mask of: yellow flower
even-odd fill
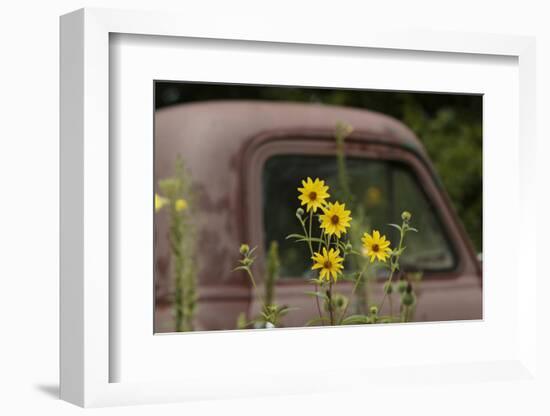
[[[320,269],[320,279],[330,281],[331,276],[335,282],[340,274],[343,267],[342,263],[343,259],[340,255],[339,250],[331,249],[327,252],[327,248],[323,248],[322,254],[318,252],[312,256],[312,260],[314,261],[314,265],[312,266],[312,270]]]
[[[372,236],[365,232],[361,240],[362,240],[363,246],[367,256],[369,256],[372,264],[376,258],[380,261],[385,262],[390,255],[391,251],[390,245],[390,241],[385,239],[386,237],[380,235],[379,231],[373,230]]]
[[[337,238],[340,238],[341,234],[346,232],[346,228],[350,226],[351,217],[350,216],[351,211],[345,209],[345,204],[341,204],[336,201],[334,204],[329,202],[326,206],[322,208],[324,213],[319,216],[321,223],[320,227],[329,235],[336,235]]]
[[[324,181],[317,178],[313,181],[309,176],[306,181],[302,180],[303,187],[297,189],[301,193],[298,198],[301,202],[301,205],[307,205],[307,211],[313,210],[313,212],[316,212],[317,208],[321,208],[325,204],[325,200],[330,196],[327,192],[330,187],[326,186]]]
[[[381,189],[375,186],[372,186],[367,189],[367,201],[369,205],[378,205],[380,202],[382,198],[382,194]]]
[[[156,212],[160,211],[163,207],[167,205],[169,201],[168,199],[161,196],[155,193],[155,198],[154,202],[155,212]]]
[[[186,209],[188,205],[185,199],[181,198],[179,199],[177,199],[175,203],[175,210],[178,212],[180,212]]]

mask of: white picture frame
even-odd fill
[[[84,407],[239,397],[259,395],[341,391],[348,389],[385,389],[379,385],[401,379],[402,387],[428,388],[434,382],[481,383],[486,380],[537,383],[536,338],[537,322],[523,317],[535,316],[536,304],[533,294],[537,277],[536,262],[523,251],[510,268],[503,271],[518,290],[508,294],[514,297],[509,319],[515,323],[511,337],[513,347],[505,348],[492,359],[482,353],[454,362],[446,355],[435,357],[435,361],[417,360],[386,362],[368,362],[354,369],[342,361],[318,372],[312,367],[300,367],[297,362],[276,362],[277,368],[260,365],[255,369],[239,366],[240,376],[230,372],[238,367],[220,367],[205,369],[202,375],[199,366],[187,377],[148,373],[144,380],[134,377],[113,377],[113,369],[121,359],[121,350],[112,346],[120,328],[112,322],[117,306],[112,295],[117,289],[109,278],[116,261],[109,249],[112,228],[117,217],[112,215],[110,203],[111,176],[118,168],[111,154],[110,137],[113,133],[110,123],[110,37],[115,34],[222,40],[226,42],[276,43],[282,51],[293,45],[329,47],[333,50],[363,50],[408,51],[412,53],[433,53],[432,58],[465,55],[473,62],[484,56],[503,56],[517,60],[518,106],[505,125],[514,129],[513,138],[520,152],[507,153],[508,157],[517,157],[517,165],[510,168],[510,182],[517,185],[512,192],[518,200],[508,208],[516,213],[523,233],[519,238],[520,247],[536,240],[535,213],[536,198],[531,179],[535,168],[535,40],[529,37],[460,33],[439,33],[356,28],[329,34],[321,28],[305,32],[293,27],[282,29],[277,25],[259,25],[243,22],[237,26],[222,20],[210,25],[176,14],[94,9],[83,9],[61,17],[61,340],[61,398]],[[340,337],[356,334],[355,328],[325,328],[314,333],[309,330],[291,330],[278,332],[215,334],[191,334],[205,339],[196,343],[196,349],[209,343],[229,343],[234,349],[244,342],[256,343],[259,348],[276,337],[284,342],[312,342],[333,343]],[[442,326],[448,336],[483,336],[484,327]],[[400,326],[400,336],[432,336],[425,326]],[[159,348],[179,348],[183,338],[155,336]],[[318,381],[327,375],[339,381],[329,386]],[[258,384],[253,377],[268,376],[269,380]],[[506,218],[506,213],[494,212],[495,218]],[[499,331],[505,330],[498,320]],[[522,279],[516,278],[521,268]]]

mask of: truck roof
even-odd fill
[[[207,101],[175,105],[157,111],[157,124],[162,124],[162,132],[173,134],[196,142],[195,146],[210,146],[204,138],[215,137],[215,147],[227,147],[226,151],[237,143],[241,144],[257,134],[272,130],[322,130],[333,131],[337,122],[344,122],[353,126],[354,131],[370,136],[376,136],[381,140],[414,148],[418,152],[423,152],[423,146],[411,130],[399,121],[386,115],[368,110],[315,103],[278,102],[255,100],[222,100],[218,101]]]

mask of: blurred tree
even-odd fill
[[[243,85],[233,84],[155,82],[155,102],[156,108],[187,102],[226,99],[259,99],[264,100],[310,102],[356,107],[377,111],[394,117],[402,121],[411,128],[424,144],[447,191],[459,216],[478,251],[482,251],[482,97],[478,95],[357,90],[348,89],[303,88]]]

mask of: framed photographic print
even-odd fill
[[[529,178],[534,165],[534,40],[526,37],[368,30],[331,34],[251,27],[235,34],[230,24],[209,27],[171,14],[85,9],[61,17],[61,397],[84,407],[262,395],[380,389],[397,378],[402,388],[426,388],[435,383],[535,380],[536,323],[526,318],[536,309],[529,288],[538,278],[526,246],[535,239],[532,194]],[[522,233],[515,234],[517,249],[503,262],[501,253],[510,252],[510,238],[503,238],[510,215],[520,218]]]
[[[365,90],[155,81],[154,86],[156,107],[155,118],[155,332],[195,331],[433,321],[482,319],[481,238],[482,234],[482,96],[474,94],[436,94]],[[446,189],[452,189],[454,201],[450,201]],[[406,125],[415,127],[421,140]]]

